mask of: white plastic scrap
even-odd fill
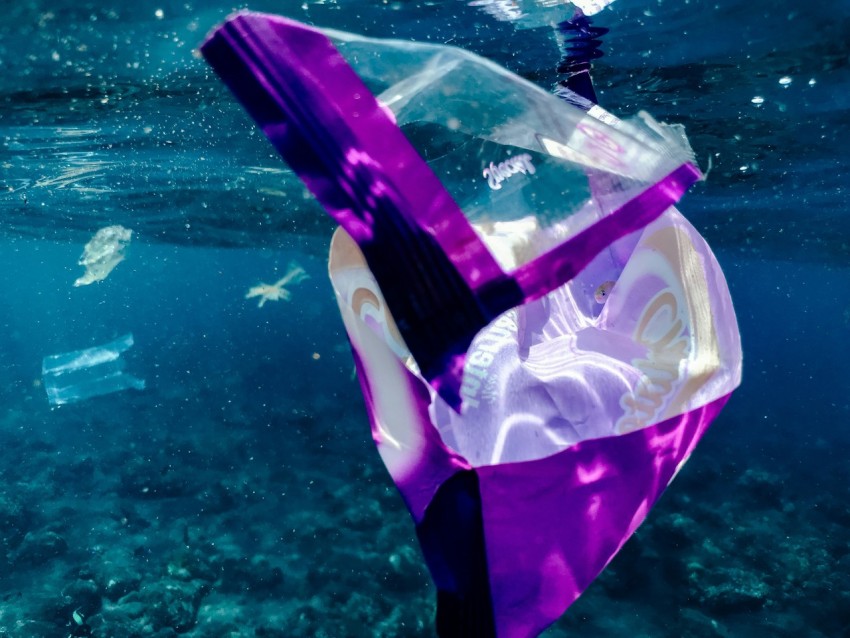
[[[104,280],[114,268],[124,259],[126,249],[131,239],[132,231],[119,225],[104,227],[97,231],[93,238],[86,244],[83,254],[78,263],[86,268],[86,272],[74,282],[74,286],[88,285],[94,282]]]
[[[133,335],[128,333],[108,343],[84,349],[45,356],[42,363],[42,382],[51,406],[58,406],[129,389],[144,390],[146,381],[126,372],[122,354],[134,345]]]

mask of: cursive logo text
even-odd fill
[[[674,385],[680,380],[680,364],[688,356],[689,344],[685,324],[679,316],[679,308],[676,296],[668,289],[659,293],[647,306],[636,327],[634,340],[647,348],[647,357],[633,360],[633,365],[643,374],[635,389],[622,397],[620,403],[625,412],[616,425],[621,433],[630,432],[652,424],[654,419],[660,416],[665,401],[672,392]]]
[[[488,167],[483,170],[483,176],[487,179],[489,187],[494,190],[498,190],[502,188],[502,182],[516,173],[529,174],[534,174],[536,171],[532,163],[531,154],[524,153],[519,155],[512,157],[498,164],[490,163]]]

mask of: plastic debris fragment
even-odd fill
[[[256,297],[260,297],[258,307],[262,308],[266,301],[289,300],[291,293],[284,286],[288,284],[296,284],[310,277],[303,269],[294,262],[290,264],[289,269],[285,276],[276,282],[272,284],[261,283],[255,286],[251,287],[245,297],[247,299]]]
[[[141,390],[145,388],[145,381],[125,372],[125,362],[120,356],[134,344],[133,335],[129,333],[113,341],[102,345],[80,350],[46,356],[43,361],[42,374],[43,384],[46,390],[49,403],[54,406],[77,402],[93,397],[112,393],[130,388]]]
[[[98,230],[92,239],[86,244],[83,254],[78,263],[86,268],[86,272],[74,282],[74,286],[88,285],[94,282],[104,280],[110,273],[125,257],[126,249],[131,239],[132,231],[119,225],[115,225],[102,228]]]

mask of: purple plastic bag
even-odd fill
[[[414,518],[420,543],[438,592],[437,632],[442,636],[534,637],[565,611],[619,550],[675,475],[740,380],[741,353],[736,321],[723,275],[707,244],[672,205],[699,175],[682,132],[644,116],[624,123],[597,108],[587,113],[470,54],[447,47],[372,40],[317,29],[274,16],[241,13],[215,32],[201,49],[287,161],[341,225],[331,246],[330,275],[352,346],[377,448]]]

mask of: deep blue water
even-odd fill
[[[0,32],[0,186],[0,347],[5,356],[0,378],[0,633],[29,638],[77,632],[71,612],[82,608],[96,636],[123,636],[147,624],[150,636],[430,636],[434,594],[415,544],[412,526],[375,453],[326,272],[326,252],[332,225],[285,168],[224,87],[192,52],[208,30],[238,6],[219,2],[104,2],[9,2]],[[594,73],[602,104],[619,115],[645,109],[658,119],[684,123],[707,179],[685,196],[680,208],[713,245],[730,283],[744,344],[744,383],[636,537],[548,636],[850,636],[850,299],[850,214],[846,200],[850,167],[850,2],[794,3],[618,0],[595,21],[612,29]],[[558,52],[548,26],[504,23],[460,1],[407,2],[350,0],[343,2],[255,2],[248,7],[368,34],[446,42],[475,50],[548,88],[555,81]],[[127,365],[148,387],[50,410],[40,380],[43,356],[103,343],[129,331],[135,336]],[[74,289],[82,246],[102,226],[119,223],[135,231],[127,258],[101,283]],[[288,302],[269,302],[262,308],[243,297],[251,285],[279,278],[293,260],[309,273]],[[104,584],[124,580],[135,617]],[[167,612],[182,600],[194,601],[186,617]],[[178,594],[164,593],[163,583],[180,583]]]

